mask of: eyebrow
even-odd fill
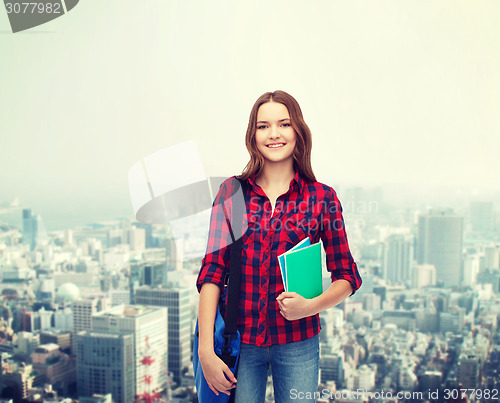
[[[282,119],[278,121],[278,123],[283,122],[288,120],[292,120],[289,118],[284,118],[286,119]],[[268,123],[270,122],[264,121],[257,121],[257,124],[262,123]]]

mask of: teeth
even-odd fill
[[[276,148],[281,147],[285,144],[276,144],[274,145],[269,145],[266,147],[272,148]]]

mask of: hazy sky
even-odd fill
[[[0,12],[0,201],[9,201],[18,196],[21,203],[42,211],[50,206],[61,215],[83,210],[131,215],[127,179],[128,169],[140,159],[164,147],[193,139],[197,141],[207,174],[227,176],[241,172],[248,159],[243,141],[250,108],[258,96],[269,90],[282,89],[292,94],[299,102],[313,134],[313,167],[319,180],[330,184],[377,185],[388,183],[443,186],[498,187],[500,136],[500,2],[447,0],[397,1],[340,1],[334,0],[296,1],[82,0],[70,13],[45,25],[13,35],[5,12]]]

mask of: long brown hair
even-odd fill
[[[271,101],[283,104],[288,110],[290,117],[292,127],[296,134],[296,143],[293,154],[294,161],[293,163],[294,169],[299,171],[306,181],[316,181],[311,164],[311,155],[312,143],[311,132],[303,118],[302,112],[298,103],[291,95],[283,91],[278,90],[273,92],[268,92],[259,97],[253,106],[251,111],[245,139],[246,146],[251,158],[238,178],[242,179],[246,179],[254,174],[257,176],[261,173],[264,165],[264,159],[262,155],[258,150],[255,139],[257,124],[257,117],[258,111],[261,105]]]

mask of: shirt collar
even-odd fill
[[[290,183],[290,186],[294,186],[297,191],[298,189],[298,192],[302,192],[306,184],[305,181],[302,176],[298,170],[296,170],[296,172],[293,178]],[[249,182],[252,187],[257,191],[258,188],[260,188],[256,183],[256,175],[252,174],[248,179]]]

